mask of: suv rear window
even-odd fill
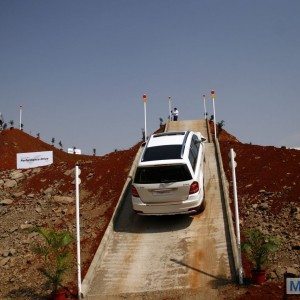
[[[156,146],[147,148],[144,153],[142,161],[165,160],[170,159],[180,159],[181,157],[181,153],[182,145],[164,145],[162,146]]]
[[[170,166],[166,166],[148,167],[138,167],[135,176],[134,183],[146,184],[157,183],[168,183],[173,182],[186,181],[192,179],[192,177],[186,165],[174,165]]]

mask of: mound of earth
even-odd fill
[[[221,127],[220,126],[216,126],[217,133],[219,142],[239,142],[237,143],[241,142],[234,136]],[[210,129],[210,131],[213,135],[214,133],[214,123],[211,121],[209,121]]]
[[[46,151],[53,151],[53,155],[54,163],[63,162],[71,162],[73,163],[85,156],[76,157],[58,149],[48,144],[37,138],[35,138],[28,134],[18,129],[11,129],[7,130],[0,131],[0,151],[1,155],[0,166],[0,170],[7,170],[16,169],[16,154],[19,153],[31,152]]]
[[[140,143],[127,150],[113,152],[101,157],[68,154],[52,146],[17,129],[5,130],[0,133],[0,214],[1,218],[0,227],[0,298],[33,299],[43,299],[49,294],[49,290],[42,285],[45,279],[38,270],[41,263],[31,249],[33,245],[41,241],[40,237],[30,229],[41,226],[70,230],[75,236],[75,197],[74,172],[75,164],[79,164],[81,169],[80,201],[82,261],[83,272],[82,276],[84,276],[95,253],[113,213]],[[16,170],[16,152],[53,151],[54,161],[52,165],[44,167],[24,170]],[[77,281],[75,265],[73,271],[66,281],[68,286],[74,286]],[[75,246],[74,242],[73,254],[76,258]]]
[[[31,229],[37,225],[70,230],[75,236],[74,171],[75,164],[79,164],[82,170],[80,191],[81,233],[83,276],[87,270],[113,213],[134,158],[139,147],[139,143],[128,150],[113,152],[101,157],[69,154],[50,145],[17,129],[7,130],[0,132],[0,220],[0,298],[25,299],[45,299],[50,291],[41,284],[46,280],[38,271],[41,262],[31,250],[33,244],[39,242],[40,238]],[[228,152],[231,147],[237,154],[237,178],[241,225],[242,230],[253,227],[259,227],[266,232],[279,237],[282,241],[281,249],[272,260],[269,269],[269,282],[262,286],[252,286],[246,287],[224,286],[224,296],[229,299],[281,299],[284,292],[283,275],[287,271],[299,276],[300,266],[299,256],[300,242],[300,187],[299,183],[300,169],[300,151],[246,144],[241,143],[224,129],[219,132],[220,143],[225,171],[229,182],[231,182],[231,175],[228,163]],[[46,167],[24,170],[16,170],[16,152],[53,151],[54,163]],[[68,287],[76,286],[77,279],[75,266],[66,281]],[[250,264],[243,258],[246,274],[249,278]],[[232,196],[232,184],[230,184],[230,191]],[[73,293],[77,294],[74,287]],[[75,244],[73,250],[75,256]]]
[[[236,159],[237,164],[236,171],[240,218],[240,222],[243,240],[243,231],[249,228],[257,227],[267,234],[278,237],[281,241],[281,246],[279,250],[272,259],[270,265],[268,266],[269,288],[251,286],[240,299],[262,299],[268,294],[270,298],[271,286],[276,293],[273,293],[272,299],[282,299],[284,292],[284,273],[289,273],[299,277],[300,273],[300,259],[299,261],[300,240],[300,151],[269,146],[261,146],[242,143],[230,140],[223,139],[220,144],[225,172],[230,185],[230,196],[233,200],[232,181],[231,170],[229,166],[229,160],[228,155],[231,148],[236,152]],[[250,271],[251,267],[245,256],[243,256],[243,264],[246,277],[250,278]],[[231,207],[234,216],[234,208],[232,202]]]

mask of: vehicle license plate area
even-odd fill
[[[174,194],[172,193],[176,190],[174,189],[156,189],[152,191],[152,194],[155,196],[160,196],[169,195]]]

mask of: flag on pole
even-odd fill
[[[212,99],[216,98],[216,95],[214,90],[211,90],[211,97]]]

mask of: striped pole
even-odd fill
[[[213,107],[214,123],[214,131],[215,139],[217,139],[216,124],[216,120],[215,105],[215,100],[214,102],[215,98],[215,92],[213,89],[211,92],[211,96],[213,103]]]
[[[146,109],[147,95],[145,94],[144,93],[142,97],[144,104],[144,123],[145,129],[144,127],[145,135],[145,142],[147,139],[147,113]]]
[[[20,131],[22,128],[22,105],[20,105],[20,113],[19,126]]]
[[[204,108],[204,114],[206,120],[207,118],[206,104],[206,97],[203,93]]]

